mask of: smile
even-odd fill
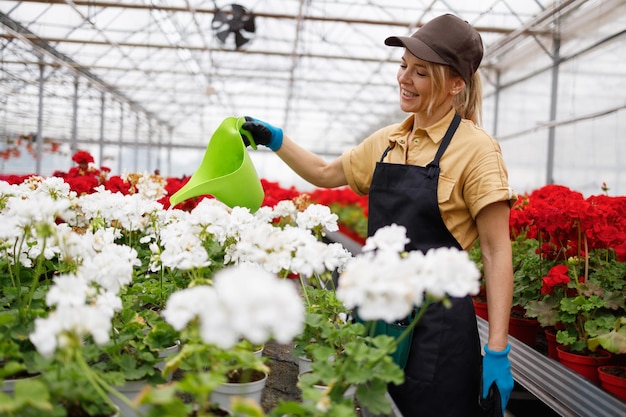
[[[410,97],[418,97],[419,95],[420,94],[413,93],[403,89],[402,88],[401,93],[402,95]]]

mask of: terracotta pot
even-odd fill
[[[488,321],[488,309],[487,302],[482,298],[478,296],[472,298],[476,315],[479,317],[483,318],[484,320]]]
[[[559,360],[558,356],[557,347],[560,344],[556,340],[556,328],[548,328],[543,330],[546,338],[547,346],[547,352],[549,357],[555,360]]]
[[[537,337],[540,327],[539,322],[535,319],[511,316],[509,322],[509,334],[524,343],[532,347],[536,346]]]
[[[609,352],[598,350],[592,354],[579,353],[575,352],[570,352],[568,347],[559,345],[557,349],[559,361],[564,365],[596,384],[600,383],[598,372],[598,367],[608,365],[611,359],[611,355]]]
[[[624,401],[626,401],[626,366],[612,366],[602,366],[598,368],[598,373],[602,388]]]

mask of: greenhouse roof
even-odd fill
[[[452,12],[474,25],[482,35],[486,51],[481,67],[485,106],[483,126],[499,140],[527,138],[537,132],[544,142],[550,128],[618,112],[626,108],[625,89],[624,35],[626,31],[626,0],[242,0],[230,1],[158,0],[31,0],[0,2],[1,135],[36,134],[63,142],[129,145],[137,144],[182,149],[204,149],[212,133],[225,117],[250,115],[282,127],[288,135],[305,147],[329,158],[360,142],[375,129],[406,116],[399,111],[396,75],[402,49],[384,46],[384,38],[393,35],[409,35],[436,16]],[[552,70],[560,66],[561,78]]]

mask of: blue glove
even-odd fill
[[[508,355],[510,348],[510,344],[502,351],[490,351],[487,344],[484,349],[485,353],[483,360],[482,395],[484,399],[488,397],[490,387],[495,383],[500,394],[502,410],[502,414],[504,415],[509,398],[514,386],[514,380],[511,373]]]
[[[263,145],[268,147],[273,151],[277,151],[282,146],[283,140],[283,133],[282,129],[273,126],[263,121],[248,116],[244,116],[246,121],[242,126],[242,129],[249,131],[251,133],[254,143],[251,144],[246,136],[242,134],[242,139],[247,146],[251,145],[256,148],[255,144],[258,145]]]

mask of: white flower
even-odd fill
[[[293,283],[287,280],[281,280],[274,275],[262,269],[248,265],[233,267],[222,270],[215,275],[214,283],[220,302],[229,315],[231,329],[237,335],[246,339],[255,344],[265,343],[272,336],[280,343],[287,343],[302,331],[304,319],[304,307],[301,299]]]
[[[319,226],[329,231],[337,231],[338,227],[337,223],[338,217],[336,214],[332,213],[329,207],[321,204],[311,204],[303,211],[296,214],[296,222],[299,227],[311,230]]]
[[[202,315],[203,311],[208,310],[217,304],[217,296],[213,287],[206,286],[191,287],[174,293],[167,300],[165,309],[161,312],[163,317],[175,330],[180,331],[184,329],[193,319]]]
[[[90,289],[87,281],[74,275],[60,275],[55,278],[53,284],[46,294],[46,304],[49,306],[57,306],[62,305],[75,306],[84,305],[86,302],[88,293]]]
[[[215,199],[202,199],[192,211],[188,219],[189,223],[197,230],[199,234],[207,235],[212,239],[223,245],[228,237],[230,218],[229,207]]]
[[[188,270],[196,268],[201,268],[210,265],[210,260],[201,240],[199,237],[198,228],[194,227],[190,222],[184,221],[168,224],[160,231],[160,236],[163,249],[160,254],[160,258],[162,265],[173,269]]]
[[[94,252],[90,258],[85,259],[79,267],[78,273],[87,278],[91,282],[97,283],[101,287],[114,293],[119,293],[120,289],[128,285],[132,280],[134,267],[140,266],[141,262],[138,258],[136,250],[128,246],[111,243],[103,247],[100,252]]]
[[[349,308],[358,307],[360,317],[367,321],[380,319],[390,322],[405,318],[414,308],[422,305],[426,294],[435,299],[442,299],[446,297],[461,297],[478,292],[480,274],[477,267],[466,252],[453,248],[445,248],[432,249],[425,254],[419,251],[413,251],[403,256],[399,250],[389,250],[392,244],[378,245],[382,241],[377,241],[376,251],[366,251],[349,261],[339,279],[337,297]],[[390,234],[383,228],[381,236],[394,236],[393,240],[387,242],[405,242],[395,226]]]
[[[404,251],[406,245],[411,240],[406,237],[406,229],[404,226],[400,226],[396,224],[395,224],[378,229],[373,236],[368,237],[365,244],[362,249],[364,252],[378,249],[379,250],[388,250],[399,253]]]
[[[299,295],[291,282],[279,279],[274,275],[260,268],[248,264],[237,267],[229,267],[218,272],[214,278],[214,286],[196,286],[179,291],[171,295],[162,314],[165,320],[177,330],[181,330],[197,317],[203,341],[227,349],[232,347],[244,338],[255,344],[261,344],[273,337],[280,343],[288,342],[302,331],[304,320],[304,308]]]
[[[35,330],[29,335],[29,339],[41,354],[48,357],[58,348],[64,349],[70,340],[81,340],[85,337],[91,335],[95,343],[100,345],[108,342],[111,329],[112,312],[98,304],[86,305],[75,305],[61,304],[45,318],[36,318],[35,323]]]
[[[290,217],[295,218],[298,212],[297,208],[292,200],[282,200],[275,205],[273,209],[273,217]]]
[[[340,277],[336,296],[349,308],[359,307],[359,316],[365,320],[373,320],[380,319],[390,322],[404,318],[412,311],[414,304],[413,290],[410,276],[406,271],[406,265],[397,253],[389,252],[365,252],[349,262]]]

